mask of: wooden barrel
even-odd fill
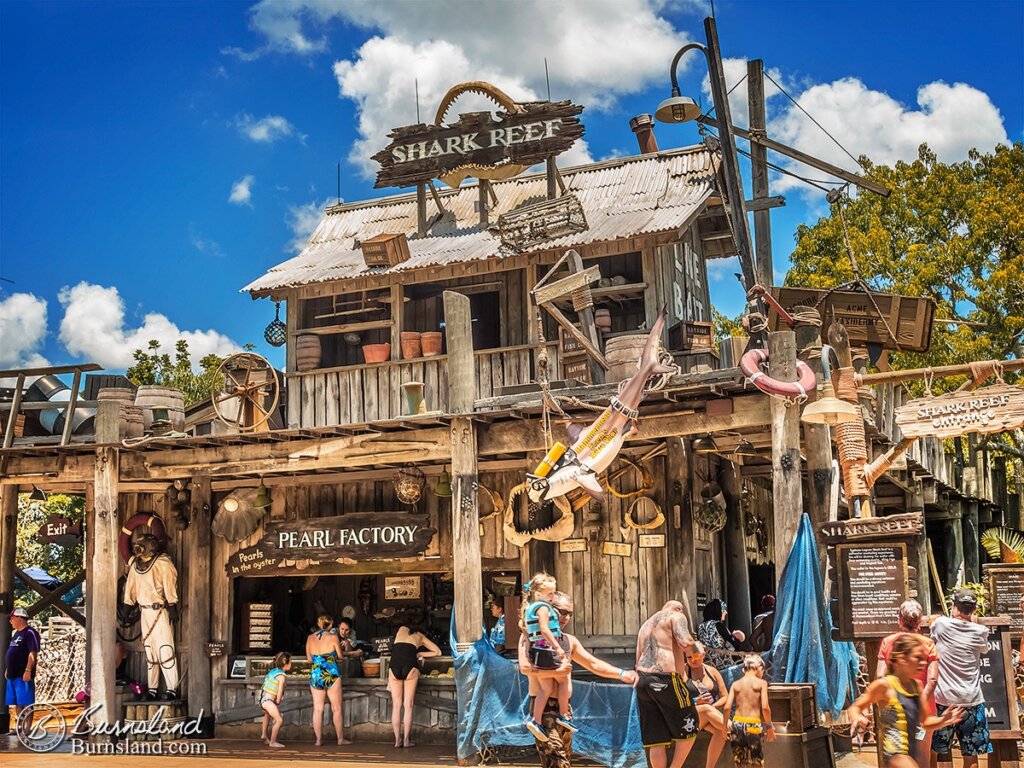
[[[172,430],[179,431],[184,431],[184,397],[181,391],[175,388],[156,385],[144,385],[139,387],[135,399],[135,405],[142,409],[144,429],[148,431],[152,429],[154,409],[165,409],[171,422]]]
[[[121,409],[121,433],[123,438],[135,438],[143,436],[145,429],[143,411],[141,407],[133,405],[124,405]]]
[[[620,381],[630,377],[637,372],[637,362],[641,355],[647,339],[647,334],[629,334],[608,339],[605,345],[605,357],[610,366],[606,376],[606,382],[612,382]]]
[[[303,334],[296,337],[296,369],[301,372],[313,370],[319,368],[321,359],[321,341],[319,336],[314,334]]]

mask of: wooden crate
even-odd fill
[[[407,237],[403,232],[398,234],[381,234],[362,241],[360,245],[367,267],[391,267],[408,260],[410,256]]]
[[[862,346],[868,343],[881,344],[884,349],[923,352],[929,348],[936,305],[930,299],[890,294],[850,291],[780,287],[772,287],[771,293],[787,311],[793,312],[794,307],[807,306],[816,308],[822,316],[824,337],[831,322],[837,321],[845,325],[852,346]],[[781,322],[776,311],[770,310],[768,319],[770,330],[778,330]],[[895,340],[889,333],[890,328],[896,335]]]
[[[716,345],[713,323],[694,321],[679,321],[670,328],[668,337],[670,350],[697,351],[711,351]]]
[[[817,726],[816,686],[812,683],[798,683],[794,684],[772,683],[769,687],[769,702],[773,721],[779,723],[785,722],[787,733],[803,733]]]

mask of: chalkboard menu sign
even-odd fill
[[[840,621],[839,632],[841,639],[852,640],[884,637],[899,630],[898,611],[900,604],[907,599],[907,557],[905,544],[865,544],[836,545],[836,560],[839,583]]]
[[[1020,599],[1024,592],[1024,564],[1011,564],[1001,565],[989,564],[982,567],[988,582],[990,591],[991,613],[995,615],[1008,615],[1011,619],[1010,631],[1015,634],[1020,634],[1024,629],[1024,614],[1020,607]]]
[[[273,605],[269,603],[248,603],[243,606],[241,630],[241,637],[243,649],[247,652],[272,650],[273,640]]]
[[[989,731],[1013,731],[1017,728],[1016,717],[1011,718],[1010,701],[1012,697],[1012,689],[1008,690],[1007,661],[1010,655],[1010,640],[1006,625],[989,625],[989,650],[981,657],[981,685],[985,703]]]

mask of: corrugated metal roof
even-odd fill
[[[427,237],[417,238],[416,194],[405,194],[328,208],[304,250],[297,256],[274,267],[243,289],[258,295],[283,288],[490,258],[500,256],[500,241],[494,233],[479,229],[476,208],[479,194],[476,183],[440,193],[445,207],[452,215],[435,225]],[[649,155],[621,158],[561,171],[568,191],[578,196],[590,227],[585,231],[544,242],[543,249],[560,248],[677,229],[697,213],[714,190],[712,155],[702,146]],[[491,184],[498,201],[489,212],[491,221],[529,202],[546,198],[546,175],[531,174]],[[357,243],[380,233],[407,233],[411,258],[395,267],[367,267]],[[436,212],[433,201],[428,199],[428,212]]]

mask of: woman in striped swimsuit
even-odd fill
[[[926,703],[922,705],[921,692],[917,677],[926,662],[925,650],[918,636],[906,632],[895,639],[890,656],[889,674],[872,682],[848,710],[851,724],[851,735],[856,738],[859,732],[869,726],[869,719],[865,712],[870,706],[877,705],[881,729],[883,764],[889,768],[920,768],[917,759],[917,743],[925,731],[955,724],[963,717],[963,710],[953,707],[939,717],[929,711]]]

